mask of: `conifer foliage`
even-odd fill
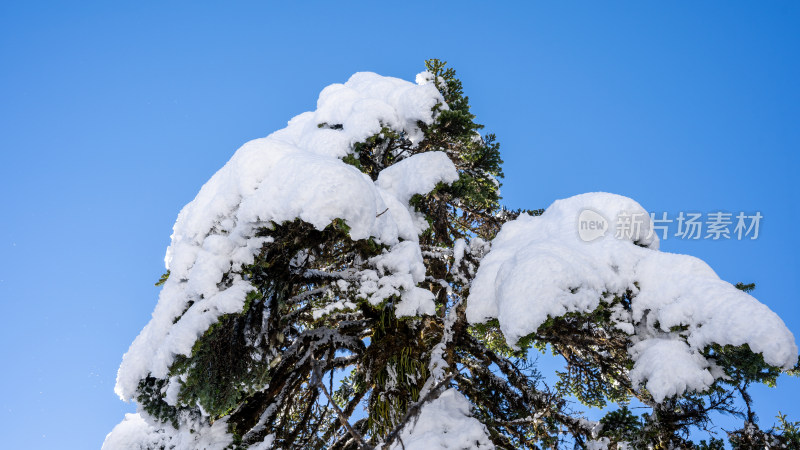
[[[707,429],[715,411],[742,417],[743,428],[730,432],[730,442],[739,447],[796,445],[798,425],[783,417],[776,429],[759,429],[748,387],[755,383],[775,384],[781,372],[796,370],[797,348],[781,319],[746,293],[753,285],[728,286],[697,260],[659,252],[652,233],[597,244],[572,241],[579,205],[612,215],[611,209],[642,209],[629,198],[595,193],[561,201],[545,210],[509,211],[500,205],[501,156],[494,135],[482,133],[454,70],[432,59],[414,83],[362,73],[321,93],[317,111],[296,116],[285,130],[245,145],[180,214],[167,259],[168,271],[158,283],[164,287],[152,320],[124,356],[116,392],[139,407],[108,435],[103,448],[313,449],[558,448],[564,447],[611,448],[621,443],[632,448],[721,448],[719,439],[694,444],[688,438],[691,428]],[[549,387],[536,367],[537,351],[551,352],[566,361],[557,383]],[[695,287],[725,306],[720,313],[685,307],[678,301],[696,294]],[[674,357],[700,381],[681,377],[652,359]],[[577,404],[611,407],[601,421],[586,420]],[[649,408],[638,416],[627,406],[633,398]],[[686,283],[686,289],[671,295],[674,282]],[[724,331],[733,323],[741,332]]]

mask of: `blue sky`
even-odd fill
[[[0,299],[5,320],[0,328],[0,433],[7,448],[98,449],[105,436],[133,407],[118,400],[112,391],[120,358],[149,318],[159,291],[153,284],[163,271],[163,257],[177,212],[242,143],[283,127],[290,117],[314,107],[318,92],[328,84],[345,81],[353,72],[366,70],[413,80],[427,57],[443,58],[458,70],[479,120],[498,136],[505,161],[504,202],[511,207],[541,208],[557,199],[588,191],[607,191],[629,196],[655,212],[760,212],[763,216],[758,240],[685,241],[670,235],[661,249],[703,257],[726,281],[757,282],[755,296],[781,315],[796,336],[800,336],[798,225],[796,174],[800,166],[800,3],[776,0],[767,4],[751,2],[528,3],[320,3],[295,6],[240,2],[226,6],[194,2],[90,3],[2,2],[0,9]],[[755,389],[762,424],[771,424],[778,409],[800,420],[800,380],[783,378],[777,389]]]

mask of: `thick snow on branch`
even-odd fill
[[[658,238],[651,232],[650,215],[636,202],[625,197],[604,193],[589,193],[557,201],[538,217],[524,215],[504,225],[492,244],[492,249],[483,260],[472,284],[466,312],[470,323],[479,323],[496,317],[507,340],[513,346],[521,337],[534,333],[549,317],[559,317],[571,312],[591,312],[605,299],[610,303],[614,295],[633,294],[629,310],[618,304],[612,317],[617,328],[631,335],[632,346],[629,351],[634,363],[630,376],[634,383],[644,385],[656,401],[691,390],[704,390],[722,373],[701,353],[709,344],[748,345],[754,352],[761,353],[768,364],[789,369],[796,363],[798,350],[793,335],[775,313],[752,297],[720,279],[708,265],[694,257],[658,251]]]
[[[433,190],[436,184],[443,179],[449,182],[456,181],[458,175],[447,155],[441,152],[428,152],[398,162],[381,171],[378,177],[377,185],[384,190],[389,192],[403,204],[407,204],[413,195],[427,193]],[[452,170],[445,168],[452,167]]]
[[[392,446],[393,450],[463,449],[495,449],[490,440],[485,426],[471,415],[471,406],[468,400],[455,389],[447,389],[439,397],[423,406],[416,420],[412,420],[403,430],[398,437],[398,442]]]
[[[102,450],[146,450],[164,448],[216,450],[226,449],[232,442],[232,438],[227,429],[227,420],[219,420],[210,426],[200,426],[195,428],[185,425],[178,429],[149,421],[147,415],[135,414],[126,414],[125,419],[115,427],[107,436],[102,446]]]
[[[408,206],[411,195],[428,193],[440,182],[449,183],[459,178],[456,168],[444,153],[433,152],[409,156],[383,172],[376,183],[356,168],[340,160],[352,152],[354,144],[380,132],[384,126],[403,134],[415,145],[423,137],[418,123],[432,124],[434,117],[433,106],[447,107],[433,84],[418,84],[370,73],[356,73],[344,84],[336,84],[323,89],[315,111],[303,113],[292,119],[286,128],[267,137],[248,142],[204,185],[195,199],[183,208],[178,217],[165,260],[171,273],[161,293],[151,320],[136,339],[124,357],[118,374],[116,392],[124,399],[132,399],[140,380],[147,376],[165,377],[176,355],[190,355],[194,343],[221,315],[241,311],[250,285],[238,272],[241,266],[252,263],[255,255],[270,238],[253,238],[256,231],[271,224],[300,219],[322,230],[335,219],[343,219],[349,227],[352,239],[372,238],[390,247],[383,261],[380,256],[371,262],[377,268],[362,276],[374,277],[376,291],[367,293],[374,302],[384,297],[373,295],[382,288],[384,293],[402,294],[402,314],[433,313],[433,299],[422,294],[415,285],[425,277],[418,245],[411,249],[403,247],[406,241],[416,242],[418,234],[427,226]],[[400,264],[396,259],[401,256],[407,259]],[[220,284],[225,274],[228,284]]]

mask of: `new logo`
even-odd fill
[[[578,233],[581,240],[588,242],[598,239],[604,236],[608,230],[609,226],[607,219],[599,213],[590,209],[584,209],[580,214],[578,218]]]

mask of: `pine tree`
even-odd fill
[[[471,448],[557,448],[569,445],[597,448],[623,442],[634,448],[693,447],[687,436],[691,428],[707,429],[713,412],[741,415],[746,426],[731,434],[731,442],[745,449],[752,442],[796,442],[797,425],[781,418],[782,428],[759,432],[747,388],[753,383],[774,384],[786,367],[741,343],[711,342],[697,355],[713,372],[713,380],[702,389],[686,389],[663,398],[650,392],[649,378],[632,378],[637,362],[636,344],[647,338],[685,342],[691,338],[691,322],[662,330],[633,315],[639,284],[601,293],[590,309],[564,309],[517,339],[510,339],[502,316],[471,320],[467,310],[476,277],[500,230],[545,218],[543,210],[509,211],[500,205],[501,156],[494,135],[482,133],[454,70],[440,60],[429,60],[417,83],[436,89],[426,117],[401,125],[380,115],[380,129],[345,145],[346,153],[325,157],[350,167],[337,169],[348,176],[358,170],[367,186],[377,186],[385,204],[369,223],[412,222],[416,237],[401,230],[396,238],[358,231],[354,220],[338,216],[320,225],[305,212],[279,215],[272,203],[254,203],[238,197],[237,217],[217,217],[196,236],[173,235],[171,269],[158,281],[165,289],[153,318],[168,317],[144,331],[133,345],[119,373],[118,392],[139,405],[139,416],[129,417],[107,438],[106,448],[117,448],[435,448],[437,438]],[[218,278],[195,281],[204,266],[199,258],[178,274],[174,268],[183,253],[225,255],[230,241],[250,253],[230,258]],[[563,357],[567,367],[554,387],[548,387],[535,365],[538,350]],[[211,192],[206,202],[202,194],[178,218],[187,223],[230,197],[224,192]],[[346,120],[312,123],[314,136],[339,136],[361,125]],[[424,417],[459,421],[477,434],[457,435],[422,421]],[[601,422],[591,422],[575,411],[574,399],[588,406],[612,406]],[[410,178],[441,166],[424,191],[397,188]],[[256,188],[293,193],[276,175]],[[651,408],[639,417],[626,406],[634,398]],[[238,235],[246,208],[254,209],[248,233]],[[627,242],[634,251],[655,252],[650,242]],[[268,142],[302,142],[287,131]],[[219,293],[232,295],[209,306],[210,297]],[[576,284],[568,294],[580,295],[586,288]],[[221,172],[216,183],[223,186],[229,174]],[[311,173],[305,182],[328,175]],[[717,448],[715,439],[699,448]],[[370,77],[377,86],[388,81]],[[736,409],[740,398],[747,411]]]

